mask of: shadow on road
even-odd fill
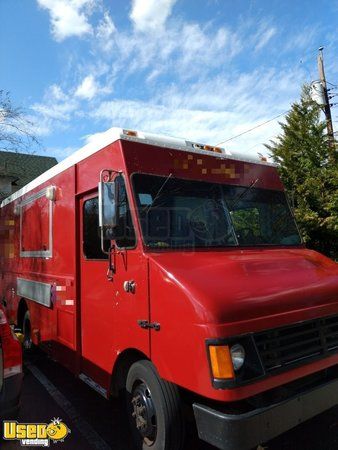
[[[116,450],[129,450],[133,448],[122,410],[121,400],[107,401],[81,381],[77,379],[67,370],[39,351],[34,351],[29,357],[29,362],[33,364],[48,378],[73,406],[83,420],[88,423],[97,434],[107,443],[109,448]],[[47,423],[55,417],[60,417],[72,431],[64,443],[52,444],[55,450],[93,450],[93,446],[88,441],[85,436],[85,431],[80,433],[76,418],[71,420],[60,405],[55,402],[51,396],[29,370],[25,368],[25,373],[19,422],[36,422]],[[319,416],[272,441],[264,446],[269,450],[336,450],[338,446],[338,406]],[[200,441],[190,431],[190,436],[185,450],[209,450],[213,448]],[[0,447],[6,450],[23,449],[18,442],[2,442]]]

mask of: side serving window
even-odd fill
[[[53,244],[52,240],[53,236],[53,202],[46,197],[47,188],[45,188],[40,191],[24,199],[19,205],[20,211],[20,257],[52,257],[52,250]]]
[[[93,198],[86,200],[83,205],[83,253],[87,259],[107,259],[107,255],[101,251],[101,243],[99,230],[98,207],[98,197],[93,197]],[[110,244],[107,240],[107,246]]]
[[[115,180],[118,185],[118,210],[117,217],[118,215],[117,226],[115,232],[115,240],[118,247],[123,248],[130,248],[135,247],[136,243],[135,231],[134,228],[131,215],[126,189],[124,178],[122,176],[118,176]]]

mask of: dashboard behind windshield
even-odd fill
[[[139,174],[134,174],[132,178],[144,243],[150,248],[197,248],[238,246],[281,245],[301,245],[301,240],[296,225],[284,193],[279,191],[255,188],[255,183],[248,187],[230,185],[151,175]]]

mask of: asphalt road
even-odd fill
[[[106,450],[110,449],[119,450],[131,450],[132,446],[119,401],[107,401],[81,381],[75,378],[65,369],[38,351],[29,357],[25,373],[19,422],[36,422],[47,423],[55,417],[61,418],[71,430],[63,443],[51,444],[55,450]],[[270,450],[338,450],[338,406],[266,444],[264,448]],[[185,450],[213,450],[210,446],[204,444],[196,438],[192,432]],[[7,442],[1,440],[0,448],[6,450],[22,449],[19,443]]]

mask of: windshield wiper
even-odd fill
[[[259,180],[259,178],[258,178],[252,182],[246,189],[235,198],[231,206],[232,211],[233,210],[240,200],[254,187]]]
[[[168,181],[172,176],[172,173],[170,173],[167,178],[166,178],[157,192],[151,204],[144,209],[144,212],[147,213],[148,213],[151,208],[152,208],[155,203],[156,200],[159,196],[164,187]]]

